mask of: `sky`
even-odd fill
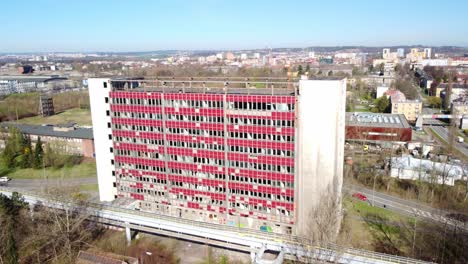
[[[0,2],[0,52],[46,52],[147,51],[175,49],[180,50],[230,50],[274,47],[342,46],[351,45],[376,46],[407,45],[417,45],[440,46],[445,45],[468,46],[468,0],[389,0],[329,0],[325,1],[307,0],[229,0],[165,0],[78,0],[74,1],[54,0],[6,0]]]

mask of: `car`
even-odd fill
[[[359,193],[355,193],[351,196],[354,197],[362,201],[367,201],[367,196],[363,195],[365,194]]]
[[[4,177],[0,177],[0,182],[7,182],[11,180],[11,179],[5,176]]]
[[[467,223],[468,221],[468,215],[460,213],[450,213],[446,215],[447,217],[458,221],[463,223]]]

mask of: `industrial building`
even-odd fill
[[[346,113],[346,140],[373,141],[407,142],[411,141],[412,137],[412,130],[405,117],[403,114],[362,113],[355,112],[357,113]]]
[[[94,158],[94,151],[93,133],[91,128],[82,128],[76,127],[72,124],[64,125],[31,125],[5,122],[0,124],[0,147],[2,150],[5,146],[5,140],[9,135],[9,129],[12,127],[16,127],[21,133],[29,136],[32,142],[36,142],[40,136],[42,142],[47,143],[53,150],[70,155],[77,155],[90,158]]]
[[[121,198],[133,199],[140,210],[160,213],[188,219],[287,234],[303,234],[307,232],[314,209],[319,208],[321,199],[329,194],[336,199],[340,199],[343,165],[346,79],[331,78],[293,82],[275,82],[267,81],[252,83],[238,81],[180,80],[141,80],[94,78],[89,80],[89,88],[95,143],[100,200],[111,201]],[[324,96],[335,100],[323,100]]]

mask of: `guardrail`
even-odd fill
[[[97,216],[99,216],[99,212],[107,211],[117,213],[135,215],[153,219],[172,222],[194,227],[203,228],[225,232],[242,237],[246,239],[250,238],[265,242],[265,244],[274,243],[281,246],[290,255],[296,252],[303,256],[330,261],[341,259],[348,260],[344,263],[354,260],[354,263],[397,263],[416,264],[429,263],[422,261],[409,258],[375,252],[366,250],[342,247],[331,243],[320,246],[314,246],[313,241],[307,238],[291,235],[272,233],[218,224],[209,223],[170,216],[161,214],[139,211],[114,206],[102,203],[90,202],[86,202],[86,207],[95,210]],[[84,206],[68,200],[60,200],[46,194],[40,194],[19,189],[0,186],[0,192],[11,194],[17,192],[27,198],[29,196],[37,201],[43,200],[49,202],[56,203],[57,205],[73,207],[80,207]],[[357,262],[356,257],[360,257],[366,259],[366,261]],[[298,256],[289,256],[290,259],[294,259]]]

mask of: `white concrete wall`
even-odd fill
[[[311,212],[329,187],[334,188],[338,199],[340,199],[343,174],[345,125],[346,78],[342,80],[301,80],[299,88],[298,125],[296,147],[298,158],[296,177],[298,186],[298,195],[296,201],[298,216],[298,233],[304,235],[307,231],[307,226],[311,223],[308,219],[313,216]]]
[[[112,187],[116,177],[112,176],[112,171],[116,168],[111,164],[111,160],[114,160],[114,154],[110,152],[110,148],[113,147],[112,140],[109,139],[108,135],[112,134],[112,129],[107,127],[111,120],[110,116],[107,116],[106,111],[110,109],[110,104],[105,102],[105,98],[108,97],[110,102],[109,94],[111,90],[111,84],[109,79],[101,78],[92,78],[88,80],[90,101],[92,117],[94,139],[96,158],[97,176],[98,178],[100,201],[113,201],[116,194],[116,188]],[[104,88],[104,83],[107,83],[107,88]]]

